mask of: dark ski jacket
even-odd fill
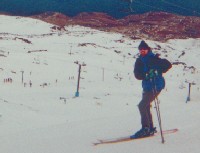
[[[134,68],[134,74],[137,80],[142,80],[142,83],[143,91],[153,91],[153,89],[156,89],[157,92],[160,92],[165,86],[165,80],[162,74],[168,71],[172,66],[170,62],[166,59],[161,59],[157,54],[153,54],[152,51],[149,51],[147,55],[143,56],[145,57],[139,56],[136,60]],[[156,70],[157,71],[157,75],[153,79],[148,79],[146,76],[150,69]]]

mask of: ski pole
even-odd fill
[[[161,135],[162,143],[164,143],[165,142],[162,130],[161,113],[160,115],[159,101],[157,95],[157,91],[155,86],[155,77],[153,81],[154,81],[153,83],[152,81],[153,89],[153,94],[155,98],[154,100],[155,104],[156,111],[159,125]]]
[[[190,102],[190,95],[191,83],[189,83],[189,88],[188,95],[186,100],[186,104],[189,100]]]
[[[155,105],[158,119],[160,130],[162,142],[163,144],[165,142],[163,134],[162,130],[163,132],[162,127],[161,117],[160,113],[159,102],[156,96],[156,99],[153,101],[155,101]]]

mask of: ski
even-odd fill
[[[112,144],[116,143],[125,142],[129,141],[142,139],[149,138],[156,136],[157,136],[161,133],[159,132],[158,132],[153,135],[148,137],[138,138],[132,139],[134,138],[130,138],[130,136],[121,137],[108,139],[103,139],[97,140],[99,141],[92,144],[95,146],[105,144]],[[176,128],[175,129],[165,130],[161,132],[164,134],[171,134],[176,132],[179,130]]]

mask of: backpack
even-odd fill
[[[156,73],[158,74],[154,76],[156,77],[149,79],[144,79],[142,82],[142,87],[144,91],[151,91],[160,92],[163,88],[164,90],[165,84],[165,80],[163,76],[162,77],[162,73]],[[148,56],[147,54],[147,57],[143,58],[144,57],[138,57],[140,58],[144,65],[144,70],[142,70],[146,73],[148,73],[150,69],[147,64],[150,57],[153,57],[154,59],[155,56],[156,55],[151,52]],[[154,67],[155,71],[157,71],[156,66]]]

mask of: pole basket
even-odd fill
[[[186,104],[189,100],[190,102],[190,96],[188,96],[186,102]]]
[[[79,97],[79,92],[76,92],[75,95],[75,97]]]

